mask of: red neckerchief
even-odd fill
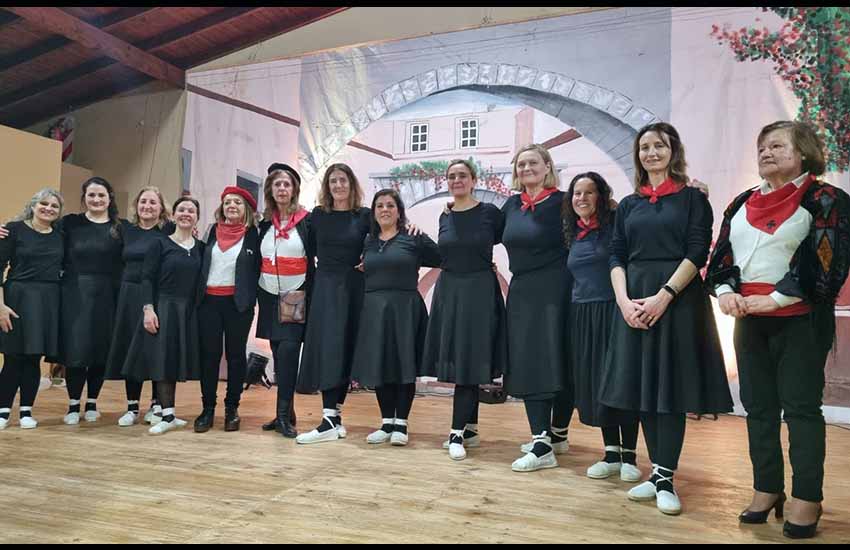
[[[243,239],[247,229],[242,223],[232,224],[218,223],[216,226],[216,240],[221,251],[225,252]]]
[[[668,195],[675,194],[685,187],[684,185],[677,183],[671,178],[666,178],[658,187],[654,188],[649,184],[644,185],[639,188],[639,192],[641,196],[649,197],[649,202],[653,204],[657,203],[658,198]]]
[[[534,212],[536,204],[538,204],[549,196],[558,191],[557,187],[556,188],[544,189],[532,200],[530,196],[526,192],[522,192],[521,197],[522,204],[521,211],[525,211],[530,208],[531,211]]]
[[[277,237],[281,237],[285,239],[289,239],[289,231],[293,228],[308,215],[308,211],[303,208],[299,208],[290,218],[286,226],[281,228],[280,214],[277,210],[274,212],[272,220],[277,232]]]
[[[795,213],[800,206],[802,198],[808,189],[817,178],[810,174],[799,187],[792,183],[788,183],[781,188],[764,195],[758,190],[750,195],[745,204],[746,210],[746,218],[750,225],[763,232],[773,235],[780,226]]]
[[[586,236],[593,230],[598,229],[600,226],[597,214],[594,214],[591,218],[589,223],[585,224],[585,222],[579,217],[577,220],[577,225],[580,230],[576,237],[577,240],[582,240]]]

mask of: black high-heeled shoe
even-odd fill
[[[800,525],[794,524],[788,521],[784,521],[783,532],[784,536],[791,539],[803,539],[812,538],[815,536],[818,524],[823,512],[822,506],[819,506],[817,518],[814,523],[807,525]]]
[[[774,510],[776,519],[783,518],[784,512],[784,505],[786,501],[786,496],[784,492],[778,494],[776,500],[772,506],[766,510],[762,511],[753,511],[746,509],[740,514],[738,519],[741,523],[752,524],[761,524],[766,523],[771,511]]]

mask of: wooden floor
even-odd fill
[[[601,437],[598,430],[575,424],[570,432],[570,452],[559,458],[560,468],[527,474],[512,473],[509,463],[520,455],[517,446],[528,438],[522,404],[481,405],[482,448],[470,450],[466,461],[454,463],[441,447],[450,421],[451,400],[444,397],[417,397],[411,417],[411,444],[405,448],[366,445],[365,437],[380,421],[373,393],[350,395],[344,416],[349,432],[348,440],[303,447],[259,427],[273,412],[274,390],[250,389],[243,398],[241,432],[224,433],[220,409],[215,431],[198,435],[187,429],[152,438],[143,426],[120,428],[115,423],[124,409],[122,385],[108,382],[99,405],[105,416],[96,425],[62,426],[67,396],[62,388],[41,391],[34,411],[41,424],[37,430],[21,431],[15,422],[0,434],[0,540],[4,543],[49,543],[394,542],[677,543],[785,542],[778,520],[759,526],[739,526],[735,515],[749,502],[751,479],[744,420],[726,416],[717,421],[690,421],[676,486],[685,507],[681,517],[664,517],[652,503],[631,503],[625,496],[630,485],[614,480],[592,480],[585,476],[586,467],[600,458]],[[825,512],[816,542],[850,542],[850,480],[846,475],[850,450],[850,431],[829,426]],[[198,384],[188,383],[178,390],[178,416],[192,421],[200,407]],[[298,396],[299,429],[310,429],[318,422],[321,405],[319,396]],[[649,463],[641,440],[638,463],[645,472]]]

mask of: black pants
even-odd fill
[[[749,317],[735,321],[734,340],[740,379],[740,398],[746,410],[750,457],[752,462],[755,490],[770,493],[778,493],[784,491],[784,466],[780,435],[782,412],[789,432],[789,455],[793,472],[792,497],[813,502],[822,502],[825,452],[825,425],[821,409],[825,379],[824,368],[834,329],[834,315],[829,311],[831,319],[815,314],[784,318]]]
[[[382,417],[388,419],[393,418],[403,420],[407,420],[412,407],[415,395],[415,383],[409,384],[389,384],[376,388],[376,392]]]
[[[0,374],[0,408],[11,408],[19,388],[21,392],[20,407],[33,407],[40,383],[40,356],[28,355],[16,355],[6,354],[4,358],[4,364]]]
[[[228,366],[226,406],[238,408],[247,371],[247,359],[246,346],[254,314],[253,308],[243,313],[237,310],[232,296],[214,296],[206,295],[198,311],[200,322],[201,354],[201,384],[203,407],[206,409],[215,408],[217,401],[217,390],[220,360],[224,350]]]
[[[274,369],[277,386],[277,395],[278,409],[280,410],[281,404],[286,403],[291,403],[294,396],[299,366],[302,342],[298,340],[283,340],[281,341],[272,341],[271,346],[274,356]]]
[[[668,470],[677,470],[684,441],[686,417],[684,413],[665,414],[649,413],[641,413],[640,420],[644,432],[644,436],[651,462]]]
[[[66,376],[67,392],[71,400],[81,400],[83,389],[87,386],[88,389],[87,394],[87,399],[97,399],[104,383],[105,365],[92,365],[88,369],[78,368],[66,368]]]
[[[551,435],[553,426],[561,429],[569,427],[574,405],[574,397],[572,388],[567,388],[557,393],[540,394],[523,396],[525,407],[532,435],[539,435],[544,432]]]

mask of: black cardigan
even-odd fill
[[[311,297],[314,275],[316,270],[315,263],[315,251],[311,243],[312,219],[312,214],[309,214],[297,224],[295,228],[305,248],[307,260],[307,271],[304,286],[307,298],[307,311],[309,311],[309,302]],[[261,244],[266,234],[273,226],[272,222],[264,220],[259,225],[259,241]],[[260,261],[262,264],[262,257]]]
[[[258,283],[262,261],[260,250],[260,240],[257,227],[249,227],[246,232],[240,252],[237,259],[235,280],[236,292],[234,298],[236,307],[239,312],[245,312],[254,308],[256,304]],[[211,263],[211,255],[217,241],[216,230],[217,224],[213,224],[210,229],[206,244],[198,286],[197,303],[200,304],[204,300]]]
[[[783,294],[807,300],[814,304],[833,307],[850,269],[850,196],[842,190],[828,184],[818,181],[807,190],[800,205],[811,213],[812,219],[809,235],[804,239],[791,259],[789,272],[776,285],[776,290]],[[735,263],[730,240],[731,220],[757,188],[753,188],[736,197],[726,210],[717,241],[708,266],[706,282],[710,293],[715,293],[715,287],[721,284],[728,284],[738,293],[740,286],[740,269]]]

